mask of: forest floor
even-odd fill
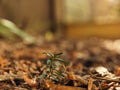
[[[30,44],[22,42],[11,43],[6,41],[0,41],[0,90],[67,90],[116,90],[120,90],[120,61],[119,63],[120,57],[120,48],[119,43],[120,45],[120,40],[106,40],[102,39],[92,38],[93,39],[81,40],[72,41],[68,40],[56,40],[49,42],[42,40],[38,42],[35,44]],[[59,57],[59,53],[60,51],[64,54],[60,56],[60,60],[66,60],[64,61],[69,63],[65,66],[64,63],[58,62],[51,68],[50,63],[51,57],[48,55],[58,55],[56,54],[57,52]],[[44,52],[48,53],[48,54],[44,54],[43,55]],[[57,74],[54,73],[57,71]]]

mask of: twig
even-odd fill
[[[92,90],[93,83],[93,79],[91,78],[90,77],[88,84],[88,90]]]
[[[13,80],[17,79],[21,79],[19,80],[23,79],[21,76],[17,75],[12,75],[6,74],[8,75],[0,75],[0,82],[4,81],[11,80],[12,77]]]
[[[76,79],[80,81],[82,83],[86,85],[88,85],[88,90],[93,90],[91,89],[95,90],[99,90],[98,89],[94,83],[93,85],[93,79],[91,77],[92,81],[91,79],[89,82],[81,77],[77,75],[75,75]]]
[[[88,81],[85,80],[81,77],[77,75],[75,75],[76,79],[83,83],[83,84],[88,85]]]
[[[102,80],[106,80],[107,81],[120,83],[120,78],[116,79],[112,79],[99,77],[93,77],[93,78]]]

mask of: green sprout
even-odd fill
[[[42,78],[54,81],[55,82],[62,82],[65,78],[67,75],[66,67],[67,63],[66,61],[60,58],[62,54],[62,53],[53,54],[48,52],[45,52],[45,53],[48,57],[46,64],[46,68],[43,72],[41,76],[41,78]]]

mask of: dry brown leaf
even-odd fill
[[[72,73],[74,72],[72,72],[68,74],[68,79],[72,80],[76,80],[76,78],[74,74]]]
[[[0,65],[2,68],[7,65],[10,63],[5,59],[4,60],[1,56],[0,59]]]
[[[38,84],[36,80],[36,78],[31,79],[26,75],[23,77],[25,82],[29,85],[33,87],[37,86]]]
[[[115,72],[115,75],[119,76],[120,74],[120,67],[118,67]]]

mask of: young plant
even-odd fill
[[[41,76],[41,78],[42,78],[54,81],[55,82],[59,82],[59,83],[63,81],[67,75],[66,67],[67,63],[66,61],[59,57],[63,54],[61,53],[54,54],[47,52],[44,53],[48,56],[48,58],[46,64],[46,68],[43,72]]]

